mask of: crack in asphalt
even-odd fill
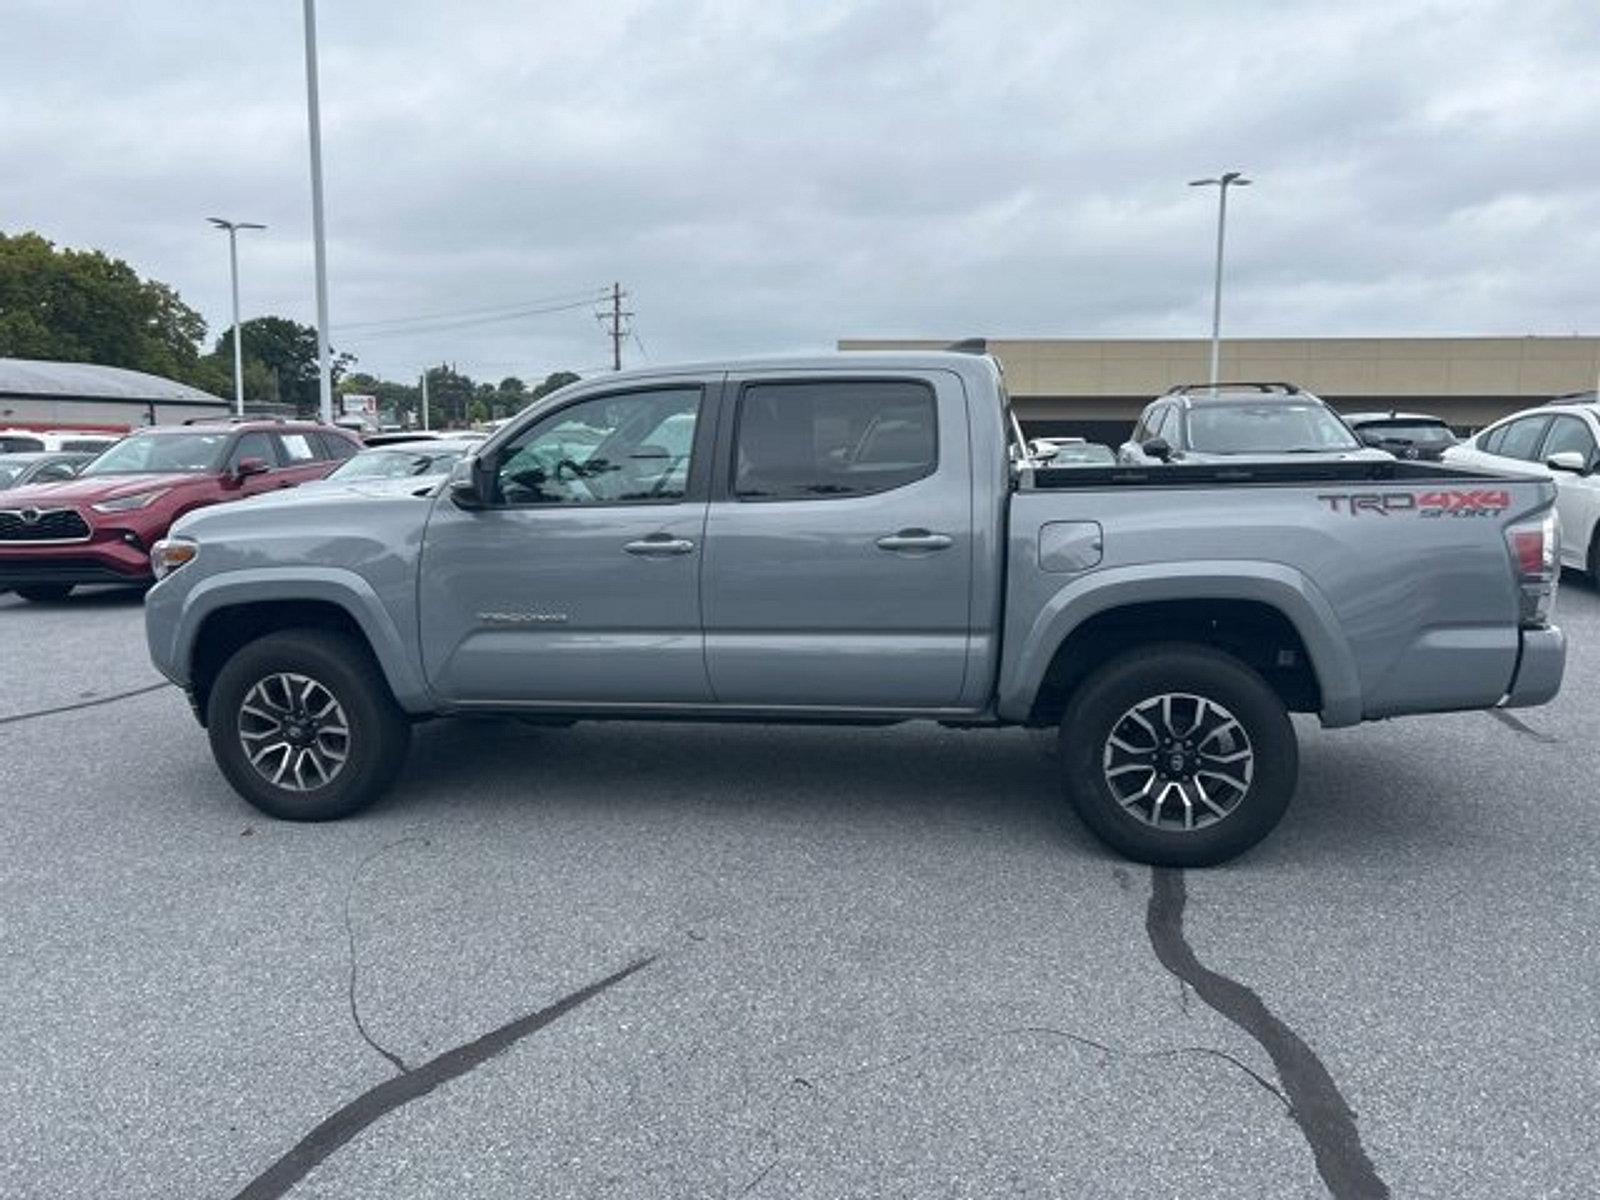
[[[1182,869],[1152,867],[1152,885],[1146,920],[1147,934],[1157,958],[1168,971],[1187,983],[1206,1004],[1258,1042],[1271,1058],[1288,1098],[1287,1109],[1311,1148],[1320,1176],[1336,1200],[1386,1198],[1391,1194],[1362,1146],[1354,1112],[1345,1101],[1330,1073],[1309,1045],[1267,1007],[1254,990],[1203,965],[1184,937],[1183,920],[1187,897]]]
[[[278,1200],[314,1168],[380,1118],[476,1068],[657,960],[652,954],[579,989],[533,1013],[527,1014],[370,1088],[334,1112],[239,1191],[233,1200]]]
[[[888,1060],[861,1068],[794,1077],[793,1081],[808,1087],[829,1079],[851,1079],[875,1074],[956,1046],[1022,1035],[1051,1037],[1096,1050],[1108,1056],[1152,1061],[1195,1055],[1220,1059],[1239,1069],[1271,1094],[1288,1110],[1291,1104],[1279,1088],[1251,1067],[1227,1052],[1211,1047],[1190,1045],[1152,1050],[1139,1050],[1112,1045],[1080,1034],[1050,1026],[1024,1025],[942,1040],[934,1045],[900,1055]]]
[[[357,982],[358,962],[355,936],[351,915],[351,904],[357,886],[366,868],[391,850],[409,844],[429,845],[428,839],[414,836],[396,840],[382,846],[367,856],[353,871],[344,896],[343,917],[347,940],[349,964],[347,995],[350,1016],[359,1035],[369,1046],[393,1065],[398,1072],[405,1074],[409,1069],[401,1057],[381,1044],[370,1034],[360,1014],[357,998]]]
[[[89,698],[72,703],[49,708],[5,716],[0,716],[0,726],[79,710],[111,703],[143,695],[174,686],[168,681],[161,682],[121,692]]]
[[[1224,1051],[1206,1046],[1187,1046],[1150,1050],[1138,1050],[1117,1046],[1052,1026],[1024,1025],[943,1039],[884,1061],[853,1069],[831,1071],[791,1077],[790,1083],[814,1092],[822,1081],[857,1079],[886,1071],[909,1062],[921,1060],[954,1047],[1019,1036],[1050,1037],[1093,1050],[1108,1057],[1155,1061],[1198,1055],[1220,1060],[1236,1068],[1273,1097],[1287,1112],[1291,1110],[1290,1101],[1276,1085],[1246,1063]],[[732,1194],[737,1197],[749,1196],[778,1165],[781,1159],[782,1141],[773,1130],[768,1130],[766,1136],[771,1139],[776,1152],[757,1174]]]
[[[1560,744],[1560,738],[1535,729],[1504,709],[1490,708],[1487,713],[1515,732],[1529,737],[1544,744]]]

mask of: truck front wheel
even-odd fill
[[[208,699],[208,734],[215,759],[230,784],[243,798],[268,815],[285,820],[320,821],[349,816],[374,800],[388,787],[405,759],[411,727],[366,648],[345,635],[313,628],[274,632],[244,646],[229,659],[217,676]]]
[[[1068,704],[1061,726],[1061,748],[1067,795],[1077,814],[1103,842],[1129,858],[1159,866],[1208,866],[1233,858],[1256,844],[1277,825],[1292,798],[1298,770],[1296,737],[1283,702],[1255,671],[1230,655],[1188,642],[1148,645],[1113,659],[1088,677]]]

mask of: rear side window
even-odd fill
[[[1510,422],[1506,427],[1495,448],[1489,451],[1500,456],[1530,461],[1536,457],[1539,445],[1550,420],[1549,416],[1533,416]]]
[[[355,456],[360,448],[349,439],[336,434],[321,432],[315,435],[323,448],[323,457],[336,461],[342,461]]]
[[[282,449],[285,465],[294,466],[316,461],[320,455],[313,449],[309,436],[305,433],[278,433],[277,438]]]
[[[742,499],[820,499],[864,495],[900,487],[932,474],[937,467],[937,411],[933,390],[925,383],[888,380],[753,384],[744,388],[739,404],[735,451],[734,494]]]

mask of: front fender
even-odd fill
[[[1322,694],[1321,722],[1328,727],[1351,725],[1361,721],[1362,695],[1355,660],[1331,606],[1309,579],[1299,571],[1277,563],[1235,560],[1191,561],[1170,564],[1148,563],[1099,570],[1065,584],[1045,599],[1026,629],[1009,628],[1002,657],[998,714],[1008,720],[1026,720],[1057,649],[1074,629],[1090,618],[1114,608],[1151,602],[1197,600],[1242,600],[1268,604],[1290,621],[1306,648]]]
[[[291,568],[249,568],[226,571],[203,579],[179,596],[158,585],[147,597],[147,629],[152,657],[164,674],[185,687],[190,679],[195,640],[208,617],[226,607],[270,601],[319,601],[334,604],[348,614],[361,629],[399,705],[410,713],[431,712],[435,704],[406,640],[374,588],[362,576],[345,568],[296,565]]]

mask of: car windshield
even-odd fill
[[[452,446],[429,443],[416,447],[396,447],[364,452],[350,459],[329,475],[328,479],[343,482],[362,480],[389,479],[447,473],[453,463],[467,453],[469,445]]]
[[[1359,444],[1343,423],[1327,409],[1314,403],[1275,402],[1271,403],[1207,403],[1195,406],[1188,413],[1189,449],[1203,453],[1226,454],[1302,453],[1358,450]]]
[[[134,435],[112,446],[86,466],[79,474],[83,477],[117,474],[164,473],[168,472],[197,473],[213,469],[228,438],[225,432],[187,432]]]
[[[9,487],[19,479],[27,469],[30,460],[0,457],[0,488]]]

